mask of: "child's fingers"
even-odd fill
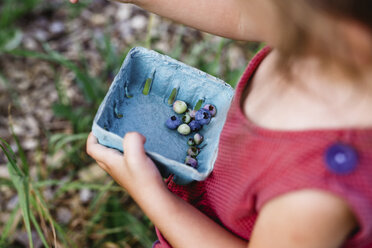
[[[146,138],[142,135],[140,133],[134,132],[130,132],[125,135],[125,136],[123,140],[123,147],[125,151],[124,157],[126,161],[130,164],[144,164],[149,161],[148,160],[146,153],[145,154],[144,143],[146,142]]]
[[[104,146],[99,144],[97,138],[92,134],[94,133],[90,133],[88,137],[87,142],[86,150],[88,154],[89,155],[96,160],[105,164],[112,165],[116,164],[120,161],[122,160],[122,154],[118,151],[114,149],[108,148]]]

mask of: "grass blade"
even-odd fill
[[[7,52],[8,53],[15,56],[30,57],[50,61],[61,65],[74,72],[78,83],[83,91],[86,98],[89,102],[101,101],[104,95],[104,91],[98,83],[95,78],[91,77],[87,72],[82,72],[77,65],[66,58],[62,55],[54,51],[46,45],[43,46],[47,52],[47,54],[33,51],[17,49]]]
[[[0,148],[2,149],[8,160],[9,161],[8,166],[9,173],[12,174],[16,175],[20,177],[23,177],[24,175],[23,171],[19,168],[15,159],[15,155],[13,151],[10,146],[4,139],[0,138]]]
[[[8,159],[9,163],[7,163],[7,167],[13,184],[17,191],[19,199],[19,204],[21,208],[24,222],[28,237],[29,237],[29,247],[33,248],[33,244],[32,240],[30,220],[29,192],[29,184],[28,177],[24,175],[24,174],[18,167],[16,163],[13,159],[11,155],[15,156],[14,153],[8,144],[4,140],[0,138],[0,146],[3,151]]]
[[[15,208],[12,211],[6,224],[5,225],[4,229],[0,232],[2,233],[0,240],[0,247],[2,247],[2,245],[5,241],[10,235],[12,230],[16,227],[19,221],[20,216],[20,212],[19,211],[20,207],[18,203]]]
[[[87,133],[79,133],[81,134],[66,135],[59,140],[55,143],[55,150],[59,150],[60,149],[67,144],[75,141],[82,140],[86,140],[89,134]]]
[[[44,246],[44,247],[49,248],[49,246],[41,229],[38,223],[35,218],[35,217],[31,212],[31,220],[41,240]]]
[[[14,188],[14,186],[11,180],[9,179],[0,177],[0,185],[3,185],[10,188]]]
[[[9,109],[9,124],[11,132],[11,133],[13,137],[16,142],[17,147],[18,149],[18,153],[21,159],[21,160],[23,167],[23,172],[27,177],[29,174],[29,166],[26,157],[25,153],[20,143],[18,136],[15,134],[13,126],[13,122],[10,113],[10,106]]]
[[[66,235],[64,231],[60,225],[53,219],[48,209],[48,207],[41,194],[38,190],[34,190],[38,204],[41,208],[40,210],[42,215],[46,217],[48,220],[50,224],[52,229],[55,242],[56,245],[56,235],[55,230],[59,233],[59,237],[60,237],[62,242],[64,243],[65,247],[73,248],[76,247],[76,246],[69,242],[69,241],[66,237]]]
[[[19,199],[19,203],[22,211],[23,217],[24,222],[27,233],[29,240],[29,247],[33,248],[33,243],[31,230],[30,217],[30,203],[29,199],[30,195],[29,194],[29,190],[28,177],[23,177],[25,178],[18,178],[12,181],[20,183],[18,187],[16,186],[18,194]]]

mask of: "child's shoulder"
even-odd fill
[[[295,130],[330,129],[357,128],[372,129],[372,115],[370,115],[370,106],[372,106],[372,84],[363,86],[358,82],[346,82],[340,75],[326,74],[321,73],[322,69],[311,59],[293,64],[292,68],[293,76],[288,77],[287,72],[279,71],[276,68],[279,55],[277,51],[273,50],[265,54],[265,58],[257,64],[243,95],[242,104],[243,110],[247,118],[259,126],[270,129],[279,130]],[[372,80],[372,72],[370,78]]]

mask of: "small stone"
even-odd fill
[[[93,196],[92,192],[91,191],[91,190],[85,188],[81,190],[80,193],[80,199],[82,203],[86,203],[90,201]]]
[[[93,14],[91,20],[92,24],[96,26],[101,26],[105,24],[106,22],[106,17],[104,15],[100,14]]]
[[[10,179],[10,175],[8,170],[5,164],[3,165],[0,164],[0,178]]]
[[[17,231],[16,233],[12,235],[14,237],[15,243],[19,243],[21,246],[22,247],[29,247],[29,240],[28,235],[26,231]],[[33,247],[35,248],[39,248],[44,247],[42,242],[37,232],[33,230],[32,229],[31,234],[33,242]]]
[[[125,21],[125,20],[129,19],[132,11],[130,6],[126,4],[119,4],[118,6],[117,4],[117,9],[115,19],[119,22]]]
[[[8,202],[6,206],[6,209],[9,210],[13,210],[15,208],[19,201],[19,199],[17,195],[16,195],[12,197]]]
[[[34,33],[33,31],[34,36],[37,40],[42,42],[47,40],[48,38],[48,34],[45,30],[39,29],[37,29]]]
[[[131,27],[136,30],[140,30],[144,29],[147,25],[147,21],[146,17],[145,17],[141,15],[137,15],[131,19]]]
[[[54,193],[51,189],[50,187],[49,187],[45,189],[42,193],[45,199],[48,200],[52,200],[55,194]]]
[[[65,207],[61,207],[57,209],[57,221],[63,224],[68,224],[70,221],[72,217],[71,211],[67,208]]]
[[[52,34],[57,34],[62,33],[65,29],[63,22],[57,21],[54,22],[50,25],[49,30]]]

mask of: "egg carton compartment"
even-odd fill
[[[103,101],[100,106],[93,123],[92,130],[100,144],[119,150],[123,153],[122,139],[127,132],[135,131],[143,134],[146,138],[145,149],[147,154],[156,164],[163,177],[167,177],[173,173],[176,184],[187,184],[195,180],[200,181],[205,180],[212,170],[217,156],[219,139],[235,90],[229,85],[221,80],[169,57],[141,47],[135,47],[129,52]],[[184,164],[188,148],[187,141],[195,132],[185,136],[181,135],[175,130],[171,130],[165,126],[165,121],[173,115],[178,115],[173,111],[172,104],[175,100],[181,100],[187,103],[189,108],[193,109],[206,104],[213,104],[217,110],[216,116],[212,118],[209,124],[204,126],[199,132],[204,137],[204,141],[197,147],[202,147],[197,158],[199,166],[195,169]]]

